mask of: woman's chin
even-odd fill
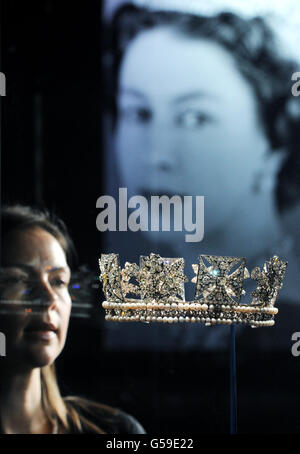
[[[60,352],[57,351],[56,347],[47,345],[49,346],[44,346],[37,349],[37,348],[27,352],[26,359],[27,363],[31,365],[33,367],[44,367],[52,364],[55,360],[59,354]]]

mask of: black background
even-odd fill
[[[7,78],[7,95],[2,101],[1,203],[14,202],[43,205],[55,210],[65,220],[73,237],[81,262],[89,266],[97,275],[98,259],[101,249],[101,236],[96,228],[96,200],[101,195],[104,163],[102,128],[101,122],[104,98],[101,65],[103,30],[101,23],[101,2],[92,0],[75,2],[48,0],[31,1],[1,0],[1,69]],[[222,433],[229,432],[229,353],[205,353],[106,352],[102,344],[103,317],[99,302],[100,291],[93,297],[97,312],[88,319],[71,319],[69,335],[64,353],[56,362],[63,394],[80,394],[123,409],[138,418],[149,433]],[[298,381],[300,359],[286,354],[275,353],[267,356],[257,351],[248,351],[246,357],[238,344],[238,431],[243,432],[298,432],[300,426]]]

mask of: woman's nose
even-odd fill
[[[41,280],[37,286],[36,287],[34,293],[34,298],[38,300],[39,300],[42,307],[46,307],[48,308],[56,305],[57,301],[57,296],[55,292],[52,288],[49,282],[45,280]]]

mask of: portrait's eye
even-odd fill
[[[35,282],[33,278],[22,272],[18,273],[19,272],[13,273],[15,272],[8,272],[3,275],[0,281],[0,289],[10,292],[14,292],[15,296],[15,299],[26,299],[31,298],[35,287]]]
[[[150,109],[144,107],[138,106],[124,106],[119,108],[119,117],[129,123],[144,124],[146,124],[150,122],[152,118],[152,113]]]
[[[29,286],[31,283],[30,278],[28,274],[22,271],[7,269],[6,270],[5,268],[1,270],[0,280],[0,284],[4,285],[8,287],[13,286]]]
[[[212,117],[209,115],[200,110],[190,108],[186,110],[178,115],[177,115],[175,120],[177,125],[181,127],[193,129],[201,127],[213,121]]]

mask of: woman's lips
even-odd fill
[[[25,329],[25,333],[26,337],[30,339],[43,340],[49,340],[54,339],[57,335],[57,327],[52,324],[46,323],[39,323],[41,324],[37,324],[30,326],[29,327]]]
[[[57,335],[55,331],[47,330],[41,331],[43,330],[36,330],[32,331],[26,331],[26,338],[28,338],[34,340],[50,340],[54,339]]]

